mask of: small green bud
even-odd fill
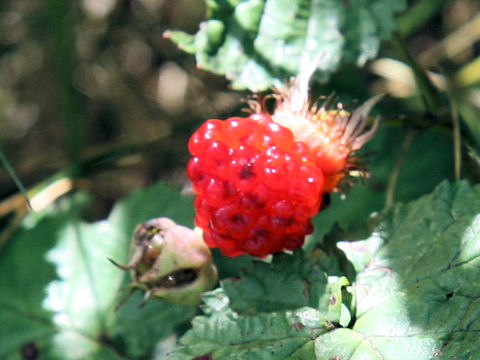
[[[167,218],[155,218],[136,226],[132,242],[130,260],[129,265],[121,265],[112,260],[113,264],[122,269],[130,271],[132,282],[130,286],[131,290],[127,297],[137,288],[145,292],[145,301],[151,297],[155,297],[173,303],[181,305],[196,305],[201,301],[200,294],[211,289],[217,281],[217,270],[212,260],[211,252],[204,242],[200,233],[186,227],[179,225]]]

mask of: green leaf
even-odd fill
[[[314,351],[312,339],[329,330],[342,321],[342,317],[350,318],[349,310],[343,304],[343,291],[348,282],[345,278],[331,277],[327,278],[318,266],[311,264],[302,251],[295,251],[293,255],[283,254],[276,254],[270,263],[258,261],[253,262],[250,267],[242,272],[240,279],[232,279],[222,282],[222,287],[205,295],[205,316],[196,317],[192,323],[192,327],[180,341],[181,347],[172,355],[176,360],[209,355],[214,359],[287,359],[311,359]]]
[[[315,341],[315,351],[317,358],[368,359],[460,359],[474,358],[480,351],[477,336],[480,325],[480,286],[478,282],[480,275],[480,187],[472,188],[465,183],[454,185],[443,183],[431,194],[406,205],[398,205],[388,213],[386,219],[372,236],[363,242],[343,243],[341,247],[359,270],[353,287],[356,293],[357,317],[353,329],[338,329],[318,337]]]
[[[180,223],[191,224],[193,214],[191,197],[182,197],[175,189],[159,184],[151,188],[135,192],[123,201],[117,204],[107,220],[89,224],[82,222],[75,204],[69,207],[61,206],[55,211],[48,209],[45,215],[30,218],[0,253],[0,311],[2,318],[0,325],[0,359],[19,359],[23,347],[35,348],[43,359],[113,359],[142,357],[151,353],[156,342],[172,334],[175,327],[191,319],[195,312],[195,308],[178,306],[158,301],[150,301],[145,307],[137,309],[141,302],[140,295],[130,298],[118,312],[114,312],[114,308],[118,303],[127,274],[110,263],[108,257],[122,262],[127,260],[133,228],[138,224],[153,217],[168,216]]]
[[[381,38],[389,37],[395,27],[394,14],[404,9],[406,4],[405,0],[352,0],[345,2],[334,0],[251,0],[238,1],[209,0],[207,4],[209,18],[200,24],[200,29],[194,37],[176,32],[166,32],[168,36],[181,48],[188,52],[195,53],[198,66],[202,69],[225,75],[236,89],[265,90],[278,80],[283,81],[298,73],[300,68],[320,57],[319,68],[319,76],[325,79],[338,68],[342,61],[350,61],[360,66],[377,54]]]
[[[108,223],[96,224],[83,224],[73,219],[63,230],[59,235],[57,245],[47,253],[47,259],[56,266],[59,279],[51,282],[47,288],[47,296],[44,302],[44,307],[54,313],[53,322],[59,329],[59,333],[55,335],[53,340],[55,353],[66,358],[87,357],[98,351],[100,344],[92,340],[102,334],[106,333],[113,304],[123,279],[123,274],[118,274],[118,270],[111,266],[106,260],[111,252],[117,248],[115,231]]]
[[[333,286],[337,289],[333,293],[327,290],[328,277],[316,266],[312,266],[304,257],[303,252],[297,250],[293,255],[281,254],[274,256],[271,264],[257,260],[248,268],[242,271],[240,279],[229,279],[222,282],[222,287],[229,298],[231,309],[241,314],[252,315],[263,312],[270,312],[295,309],[305,306],[309,306],[328,313],[333,298],[340,293],[341,287]],[[338,322],[340,313],[339,308],[335,308],[331,318],[327,318],[326,322]],[[341,298],[337,303],[338,307],[341,302]]]
[[[131,194],[130,196],[116,204],[108,219],[114,228],[117,228],[122,235],[129,239],[132,234],[135,227],[140,223],[155,217],[169,217],[179,224],[190,227],[193,226],[194,211],[193,206],[193,198],[190,196],[183,196],[179,194],[178,190],[166,185],[162,183],[158,183],[150,188],[137,191]]]
[[[281,253],[273,258],[272,264],[256,260],[251,267],[241,272],[241,280],[231,279],[223,282],[222,286],[230,299],[231,308],[236,312],[250,315],[260,312],[270,312],[298,308],[304,306],[310,306],[317,307],[319,299],[324,292],[328,280],[324,273],[306,263],[302,252],[295,252],[293,256]]]
[[[36,347],[46,345],[45,338],[49,338],[56,333],[56,328],[51,321],[52,314],[42,307],[42,300],[45,296],[45,288],[55,276],[55,267],[46,261],[42,255],[54,244],[56,232],[62,227],[62,223],[69,218],[59,216],[55,218],[44,219],[33,229],[20,232],[0,251],[0,271],[2,275],[0,279],[0,310],[2,319],[0,323],[0,359],[20,359],[21,349],[32,344]]]
[[[175,359],[191,359],[195,357],[210,355],[212,359],[256,359],[285,358],[292,353],[299,350],[303,346],[318,332],[322,322],[319,312],[314,309],[306,307],[294,311],[263,313],[256,316],[240,316],[228,308],[228,298],[223,301],[224,306],[219,306],[226,297],[221,289],[217,289],[213,294],[217,298],[212,305],[212,300],[207,298],[207,312],[209,316],[200,316],[195,318],[192,323],[193,330],[189,330],[181,340],[182,346],[176,350],[172,356]]]
[[[138,305],[142,303],[143,295],[139,293],[135,293],[127,302],[125,302],[115,315],[113,323],[109,329],[109,333],[114,344],[120,349],[122,349],[131,356],[138,357],[144,356],[152,351],[152,346],[156,344],[158,340],[170,336],[174,331],[174,327],[185,322],[186,323],[194,316],[195,312],[194,308],[175,305],[160,301],[148,301],[146,305],[141,308]]]

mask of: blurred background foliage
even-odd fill
[[[186,143],[189,134],[206,118],[240,115],[246,93],[231,91],[225,78],[196,69],[194,57],[179,50],[163,34],[166,29],[171,29],[194,33],[205,16],[205,3],[197,0],[87,0],[68,2],[57,0],[3,0],[0,5],[0,143],[5,156],[13,166],[24,185],[29,188],[59,171],[70,167],[74,174],[87,178],[81,185],[88,188],[95,196],[92,218],[104,218],[114,201],[134,189],[162,179],[181,185],[185,184],[183,167],[188,158]],[[315,90],[324,95],[334,90],[343,102],[366,98],[372,93],[387,92],[391,95],[380,110],[385,122],[409,117],[405,123],[429,123],[422,100],[425,94],[415,79],[415,67],[407,60],[403,51],[408,48],[417,66],[433,71],[428,75],[436,87],[450,92],[471,134],[479,133],[478,116],[480,105],[480,60],[478,51],[480,34],[480,0],[437,1],[409,1],[409,7],[398,19],[398,32],[405,43],[399,49],[398,40],[383,43],[379,57],[360,69],[348,64],[327,83],[316,85]],[[17,192],[18,188],[7,171],[0,169],[0,197],[4,199]],[[2,214],[14,206],[11,201]],[[468,175],[475,177],[479,174],[474,170]]]
[[[204,15],[204,2],[195,0],[175,1],[147,0],[122,1],[110,0],[91,0],[68,2],[59,0],[7,1],[0,3],[0,142],[5,155],[16,170],[21,181],[29,188],[60,170],[87,159],[101,158],[101,172],[91,173],[88,182],[81,184],[96,194],[96,218],[104,217],[113,201],[134,189],[164,178],[177,183],[183,182],[182,166],[187,160],[186,138],[202,119],[236,111],[240,104],[240,95],[228,91],[225,80],[195,69],[194,59],[178,50],[170,41],[161,36],[167,28],[179,28],[193,32]],[[0,173],[1,197],[4,198],[18,191],[9,174],[3,168]]]

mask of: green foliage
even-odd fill
[[[355,307],[348,296],[342,296],[348,288],[345,280],[332,278],[327,282],[324,274],[299,252],[275,256],[271,264],[257,262],[243,272],[240,280],[230,280],[223,283],[222,288],[205,295],[205,315],[195,318],[192,323],[193,328],[181,340],[181,346],[172,358],[179,359],[210,355],[212,359],[257,359],[417,359],[466,359],[480,351],[476,337],[480,317],[478,276],[480,252],[479,240],[480,186],[472,188],[464,182],[454,186],[444,182],[431,194],[405,205],[398,205],[385,214],[384,219],[370,237],[364,241],[344,242],[339,244],[358,272],[352,285]],[[353,312],[353,323],[341,322],[339,316],[349,310]]]
[[[430,193],[444,178],[454,182],[453,172],[453,148],[451,135],[437,128],[422,129],[421,131],[410,129],[406,129],[394,124],[382,124],[374,139],[366,145],[365,152],[370,154],[364,157],[369,161],[368,167],[373,168],[370,179],[364,183],[357,182],[345,197],[333,193],[330,205],[314,219],[315,229],[312,243],[323,241],[323,237],[331,228],[334,223],[338,223],[342,229],[346,230],[352,225],[361,225],[367,223],[370,215],[383,209],[385,205],[385,198],[391,176],[395,170],[401,147],[407,136],[411,133],[412,139],[410,148],[405,158],[396,188],[395,201],[404,202],[413,200],[424,194]],[[420,181],[411,181],[416,178]]]
[[[219,288],[204,296],[203,315],[193,319],[191,329],[181,338],[179,347],[169,356],[173,359],[188,359],[208,355],[215,359],[303,359],[340,357],[344,359],[396,359],[465,358],[480,351],[475,339],[480,310],[476,300],[479,296],[478,279],[480,187],[471,187],[465,183],[454,185],[443,183],[431,194],[403,205],[396,205],[382,216],[382,221],[367,240],[338,243],[357,273],[349,281],[341,274],[329,277],[322,268],[326,261],[314,251],[309,255],[299,250],[291,254],[276,254],[271,261],[253,261],[240,274],[240,278],[225,279]],[[0,356],[7,359],[17,359],[23,347],[33,344],[47,359],[69,359],[84,358],[113,359],[125,357],[138,358],[149,354],[157,341],[171,335],[176,327],[193,317],[194,309],[153,301],[139,310],[140,297],[132,297],[117,313],[112,310],[119,300],[118,292],[124,282],[124,274],[109,263],[107,257],[126,260],[130,235],[136,223],[157,215],[189,214],[192,199],[182,197],[161,183],[153,188],[136,192],[116,206],[107,220],[91,224],[80,223],[78,207],[75,202],[64,202],[59,208],[36,219],[32,217],[11,240],[0,256],[0,303],[3,319],[0,329]],[[163,199],[163,201],[144,203],[148,199]]]
[[[327,282],[327,277],[317,268],[305,264],[304,259],[298,252],[293,258],[285,254],[275,256],[271,265],[264,262],[256,262],[249,268],[242,271],[240,280],[227,280],[222,283],[223,288],[230,299],[230,305],[233,310],[239,313],[250,315],[262,312],[269,312],[285,310],[305,306],[317,307]]]
[[[175,327],[191,318],[195,312],[194,308],[182,307],[154,300],[139,310],[141,299],[137,296],[130,298],[118,312],[113,311],[119,301],[126,274],[111,264],[107,258],[113,258],[121,262],[127,262],[131,234],[137,224],[153,217],[166,216],[183,221],[192,219],[191,198],[183,197],[165,185],[159,184],[152,188],[136,192],[123,201],[118,203],[107,220],[91,224],[81,222],[78,211],[78,204],[66,199],[61,207],[44,215],[32,213],[30,221],[13,236],[0,254],[0,310],[2,314],[2,325],[0,329],[0,359],[18,359],[23,347],[34,344],[41,356],[50,359],[113,359],[148,355],[158,340],[170,335]]]
[[[234,89],[264,90],[272,86],[276,80],[283,81],[298,73],[300,68],[320,57],[318,75],[325,80],[345,61],[352,62],[360,66],[377,55],[381,38],[389,37],[395,27],[394,14],[405,8],[405,0],[353,0],[344,2],[333,0],[257,0],[235,1],[213,0],[207,2],[209,16],[200,26],[200,30],[194,35],[189,35],[182,32],[172,31],[166,34],[184,50],[195,54],[198,66],[202,69],[225,75],[232,83]]]
[[[347,308],[342,306],[342,289],[347,283],[345,278],[330,277],[327,281],[327,276],[317,267],[307,262],[302,251],[296,251],[293,255],[281,254],[274,256],[271,264],[255,261],[250,268],[244,271],[240,280],[229,280],[222,283],[222,287],[204,295],[206,316],[196,317],[192,323],[193,328],[180,340],[183,346],[171,356],[178,359],[209,355],[213,358],[232,359],[238,358],[251,359],[259,358],[266,359],[283,359],[294,353],[298,357],[313,356],[312,348],[308,346],[304,347],[310,340],[331,329],[341,320],[342,312],[348,312]]]
[[[316,357],[323,358],[339,356],[343,359],[375,358],[394,359],[467,359],[480,351],[475,334],[478,329],[480,308],[478,304],[479,289],[477,280],[479,275],[478,265],[480,253],[479,240],[480,187],[471,188],[465,182],[453,186],[443,182],[432,194],[411,203],[397,206],[388,213],[381,225],[366,241],[339,244],[358,270],[357,280],[353,285],[357,302],[357,319],[352,329],[339,329],[316,338]]]

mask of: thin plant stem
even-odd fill
[[[453,146],[454,160],[454,172],[455,180],[457,183],[460,179],[462,162],[462,153],[461,149],[462,141],[461,127],[459,118],[458,113],[458,108],[457,101],[455,97],[455,89],[453,84],[445,74],[444,76],[447,81],[446,91],[448,95],[449,101],[450,111],[450,115],[452,127]]]
[[[458,182],[460,179],[461,167],[462,163],[461,154],[461,134],[460,123],[458,115],[457,105],[455,100],[453,96],[451,96],[450,105],[450,109],[452,121],[452,126],[453,130],[452,132],[453,136],[454,156],[454,170],[455,180]]]
[[[418,88],[422,94],[426,110],[431,114],[437,114],[439,110],[443,108],[443,100],[438,90],[428,77],[423,68],[419,64],[415,58],[411,53],[404,39],[399,33],[395,33],[391,43],[397,48],[401,57],[410,67],[414,75]]]
[[[393,205],[396,186],[397,185],[402,166],[405,161],[413,139],[415,134],[415,130],[408,130],[401,148],[396,162],[392,172],[390,176],[387,188],[385,200],[385,210],[390,208]]]
[[[32,208],[30,202],[29,196],[27,191],[10,162],[9,162],[2,149],[0,147],[0,161],[10,176],[22,195],[23,195],[29,208],[31,209]]]
[[[432,18],[440,12],[447,3],[452,2],[452,0],[420,0],[413,3],[399,18],[397,22],[397,27],[400,33],[404,36],[409,36],[419,28],[425,24],[428,20]]]
[[[65,151],[71,163],[76,163],[79,159],[82,146],[81,125],[79,117],[79,110],[77,94],[72,82],[73,66],[73,49],[74,39],[71,22],[69,18],[69,6],[70,2],[61,0],[48,0],[48,9],[52,40],[52,44],[56,62],[55,66],[57,74],[58,90],[60,94],[60,103],[62,111]]]

